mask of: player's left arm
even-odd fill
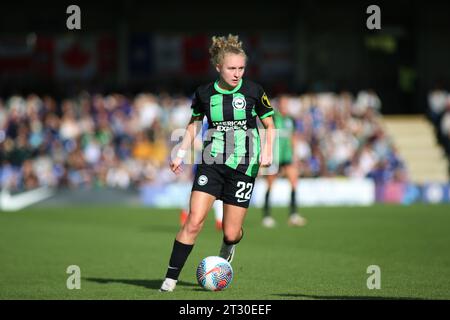
[[[273,156],[273,146],[275,135],[275,127],[274,123],[273,118],[274,111],[267,96],[262,87],[257,87],[257,97],[255,106],[255,110],[260,120],[265,128],[265,142],[263,146],[262,151],[260,158],[260,165],[263,167],[267,167],[272,164]]]
[[[294,129],[291,137],[292,151],[292,161],[295,165],[298,161],[298,157],[297,156],[296,149],[298,141],[298,131],[296,125],[296,123],[294,119],[292,119],[293,123],[293,127]]]
[[[268,167],[272,164],[273,158],[273,145],[275,137],[275,127],[274,122],[272,116],[268,116],[263,119],[261,119],[261,121],[265,129],[265,140],[264,144],[262,148],[260,163],[261,167]]]

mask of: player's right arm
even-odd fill
[[[170,162],[170,169],[176,174],[182,173],[182,169],[181,165],[185,156],[187,152],[193,145],[194,140],[198,132],[200,132],[202,122],[204,115],[201,102],[199,96],[198,91],[196,91],[192,103],[192,115],[190,120],[186,128],[184,136],[181,144],[177,151],[176,157]]]
[[[297,125],[294,119],[292,119],[293,126],[294,130],[291,137],[292,156],[292,163],[296,165],[298,162],[299,161],[296,150],[298,142],[298,136]]]
[[[203,116],[192,116],[190,121],[186,128],[184,136],[181,144],[177,151],[176,157],[170,162],[170,167],[172,171],[176,174],[182,173],[181,165],[186,154],[193,144],[193,142],[197,134],[200,130],[201,125]]]

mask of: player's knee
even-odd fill
[[[201,221],[190,220],[190,218],[185,224],[183,227],[184,231],[189,234],[192,235],[196,235],[201,231],[203,224]]]
[[[225,230],[224,233],[224,239],[223,239],[226,244],[236,244],[240,242],[243,236],[243,229],[240,229],[236,230]]]

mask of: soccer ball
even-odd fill
[[[198,283],[205,289],[212,291],[218,291],[226,289],[232,281],[233,277],[233,270],[229,262],[225,259],[218,256],[210,256],[203,259],[198,266],[196,274]]]

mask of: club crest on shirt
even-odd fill
[[[234,97],[232,101],[232,104],[234,108],[240,110],[245,109],[246,105],[246,101],[244,97],[240,96],[236,97]]]
[[[261,101],[263,105],[267,108],[272,108],[272,107],[268,98],[266,94],[265,92],[261,98]]]
[[[198,180],[198,184],[201,186],[203,186],[207,184],[208,182],[208,178],[204,175],[200,175],[202,176],[199,176]]]

